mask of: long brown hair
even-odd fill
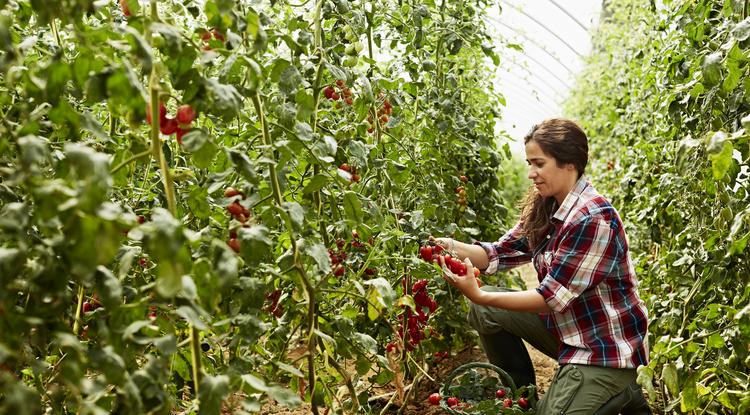
[[[574,121],[558,118],[544,120],[539,124],[533,126],[524,138],[524,144],[534,141],[545,154],[553,158],[560,167],[566,164],[574,164],[579,178],[583,175],[588,161],[588,141],[584,132]],[[559,206],[554,197],[542,197],[532,185],[527,192],[520,205],[521,215],[520,221],[522,234],[526,237],[530,247],[534,249],[545,237],[550,227],[550,218]]]

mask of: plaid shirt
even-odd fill
[[[638,296],[635,275],[628,251],[628,242],[619,215],[607,200],[603,197],[582,177],[576,184],[551,219],[553,228],[548,235],[546,244],[531,252],[525,237],[520,235],[520,224],[516,226],[496,243],[478,243],[487,251],[490,263],[484,272],[489,274],[533,261],[540,283],[536,289],[553,311],[540,314],[547,327],[561,343],[558,359],[559,365],[569,363],[618,368],[634,368],[648,363],[647,312],[644,302]]]

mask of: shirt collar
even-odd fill
[[[576,205],[582,193],[589,184],[587,178],[583,175],[582,175],[568,194],[561,205],[553,215],[551,218],[564,222],[567,217]]]

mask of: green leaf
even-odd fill
[[[247,13],[246,18],[247,27],[246,28],[247,33],[254,39],[258,34],[259,29],[261,26],[260,20],[258,14],[254,10],[250,9]]]
[[[269,253],[272,242],[269,237],[269,229],[263,225],[256,225],[249,228],[241,228],[238,232],[238,237],[241,243],[241,252],[242,256],[249,264],[253,265],[259,262]]]
[[[377,343],[375,339],[368,335],[360,332],[356,332],[351,335],[353,342],[360,346],[364,350],[371,354],[377,354]]]
[[[210,109],[212,113],[220,116],[226,120],[233,118],[239,115],[240,108],[242,107],[242,97],[235,87],[232,85],[221,84],[217,79],[204,79],[204,84],[208,97],[211,102]]]
[[[295,202],[282,202],[282,208],[286,213],[290,219],[294,229],[298,231],[301,230],[304,224],[305,214],[304,209],[299,203]]]
[[[237,170],[240,175],[252,183],[257,184],[259,181],[256,174],[253,164],[247,156],[241,152],[237,150],[231,149],[225,149],[228,155],[230,160]]]
[[[322,274],[328,274],[331,270],[331,262],[326,247],[321,243],[316,243],[312,244],[305,244],[304,249],[306,254],[313,258],[318,266]]]
[[[289,65],[282,72],[279,81],[279,89],[281,93],[287,96],[295,95],[299,87],[303,86],[303,79],[297,68],[295,66]]]
[[[88,351],[88,355],[91,360],[94,369],[102,372],[106,377],[108,382],[117,385],[121,385],[123,382],[127,373],[125,362],[121,356],[117,354],[112,346],[105,346],[103,349],[95,348]]]
[[[198,415],[217,415],[221,414],[222,402],[229,392],[229,377],[225,375],[212,376],[206,375],[201,379],[199,393],[199,400],[200,402]]]
[[[688,412],[697,408],[700,403],[697,388],[697,383],[700,373],[696,371],[691,374],[686,380],[682,388],[682,391],[680,395],[680,410],[683,412]]]
[[[227,245],[224,241],[213,239],[212,242],[212,249],[213,253],[212,260],[213,269],[217,276],[222,280],[222,284],[227,285],[238,277],[239,262],[235,254]]]
[[[740,41],[743,41],[750,37],[750,18],[746,18],[735,25],[730,32],[733,37]]]
[[[338,79],[347,80],[348,78],[346,72],[342,69],[334,65],[327,61],[325,63],[326,69],[330,72],[334,79]]]
[[[727,141],[723,143],[723,146],[721,152],[717,154],[710,154],[709,158],[712,164],[712,170],[714,179],[718,180],[724,177],[724,176],[732,166],[734,162],[732,157],[733,149],[731,142]]]
[[[202,148],[209,140],[209,136],[203,129],[199,128],[194,128],[185,134],[182,139],[182,144],[183,148],[189,152],[195,152]]]
[[[663,366],[662,371],[662,380],[666,386],[668,390],[672,396],[678,396],[679,392],[678,375],[676,367],[671,361]]]
[[[310,179],[304,188],[302,193],[306,195],[317,191],[323,188],[328,182],[328,176],[323,174],[319,174],[314,176]]]
[[[181,306],[175,310],[175,314],[176,313],[195,327],[200,330],[206,330],[208,327],[203,321],[200,317],[197,311],[193,308],[189,306],[185,305],[186,306]]]
[[[285,363],[278,361],[274,362],[274,364],[282,370],[295,376],[300,378],[304,378],[305,376],[299,369],[295,367]]]
[[[139,228],[144,232],[147,250],[156,261],[158,278],[156,288],[160,295],[167,298],[175,296],[182,288],[182,276],[189,273],[192,263],[189,247],[188,239],[180,222],[175,219],[168,211],[162,208],[152,209],[152,220]]]
[[[255,391],[265,392],[271,398],[276,400],[279,404],[291,407],[295,407],[301,404],[301,401],[297,395],[292,391],[290,389],[276,386],[269,386],[262,380],[251,374],[245,374],[241,376],[242,381]]]
[[[708,337],[707,342],[708,347],[712,348],[721,349],[725,348],[726,345],[724,340],[721,334],[719,333],[715,333]]]
[[[657,396],[653,385],[653,381],[654,373],[653,369],[648,366],[639,366],[637,369],[637,383],[644,388],[645,388],[647,393],[650,398]]]
[[[372,362],[367,358],[363,356],[361,356],[357,359],[355,367],[356,371],[360,376],[364,376],[365,375],[369,372],[372,367]]]
[[[722,67],[721,69],[722,55],[719,51],[705,56],[702,68],[703,74],[703,83],[708,87],[716,86],[722,79]]]
[[[363,221],[363,217],[362,206],[357,194],[351,191],[344,192],[343,201],[344,209],[347,217],[352,221],[357,224],[361,223]]]
[[[104,307],[112,309],[122,304],[122,288],[119,281],[110,270],[103,266],[98,266],[94,277],[97,289],[97,292]]]

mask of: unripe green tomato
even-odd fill
[[[730,208],[728,207],[724,207],[721,211],[720,213],[722,218],[726,221],[728,222],[732,220],[733,220],[734,217]]]
[[[152,43],[155,48],[160,49],[165,46],[165,41],[163,37],[162,37],[160,33],[157,32],[152,34]]]
[[[354,44],[354,48],[357,53],[363,52],[362,51],[364,47],[363,43],[359,41],[356,41]]]
[[[348,67],[353,67],[357,65],[358,60],[356,56],[349,56],[345,58],[343,62],[343,66]]]
[[[736,353],[732,353],[732,354],[727,360],[727,366],[732,367],[736,366],[739,362],[739,358]]]
[[[722,204],[727,204],[730,202],[730,198],[728,194],[725,192],[721,192],[719,195],[719,199]]]
[[[351,44],[347,44],[345,48],[345,54],[348,55],[354,55],[356,54],[355,50],[354,45],[350,43]]]

